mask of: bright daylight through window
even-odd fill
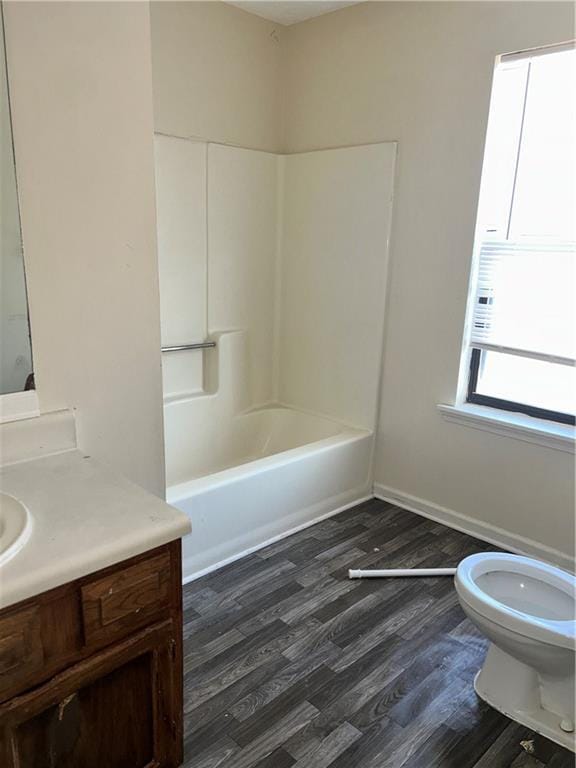
[[[565,46],[502,57],[495,70],[481,186],[470,315],[468,402],[521,413],[574,425],[576,409],[575,326],[576,268],[576,54],[573,47]]]

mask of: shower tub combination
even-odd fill
[[[233,417],[216,436],[208,420],[199,424],[191,415],[193,401],[179,401],[165,405],[166,448],[169,471],[167,501],[188,515],[192,524],[192,534],[183,540],[183,579],[189,581],[287,535],[370,497],[371,493],[370,471],[373,443],[373,432],[354,428],[291,408],[278,406],[260,408]]]
[[[189,515],[193,532],[183,540],[183,577],[188,581],[372,496],[372,457],[377,420],[384,331],[384,308],[396,145],[392,143],[302,153],[286,156],[161,136],[157,137],[158,246],[162,324],[167,501]]]

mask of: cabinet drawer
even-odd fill
[[[33,606],[8,615],[0,620],[0,697],[7,691],[12,689],[42,667],[44,660],[44,655],[40,627],[40,614],[37,606]]]
[[[125,635],[133,630],[161,616],[170,609],[170,591],[171,573],[170,552],[163,553],[84,584],[81,588],[81,594],[85,641],[87,645],[100,644]]]

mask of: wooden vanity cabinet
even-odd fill
[[[0,767],[9,768],[175,768],[182,763],[182,615],[180,542],[177,541],[0,611]]]

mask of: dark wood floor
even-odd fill
[[[436,768],[572,768],[574,756],[495,712],[476,697],[471,683],[484,658],[486,643],[463,616],[450,578],[354,581],[347,579],[348,567],[397,567],[456,565],[464,555],[495,548],[391,505],[373,500],[296,534],[185,587],[185,768]]]

